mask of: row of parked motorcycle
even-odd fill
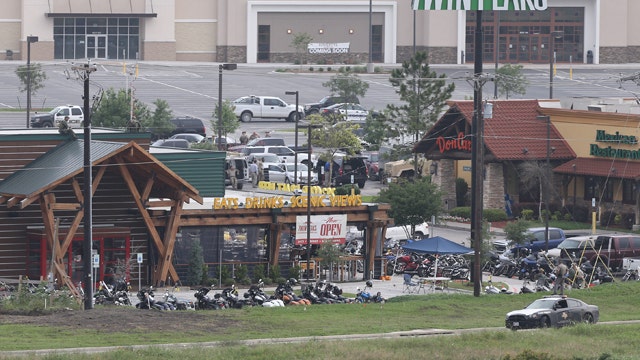
[[[195,301],[187,301],[179,299],[167,289],[161,297],[156,296],[153,287],[139,289],[136,295],[139,302],[134,306],[139,309],[174,310],[215,310],[235,308],[242,308],[246,306],[281,307],[288,305],[332,304],[337,303],[368,303],[373,302],[382,303],[386,302],[379,292],[373,296],[371,292],[373,285],[371,281],[366,281],[364,290],[359,288],[354,299],[345,297],[341,288],[324,280],[311,284],[302,286],[300,294],[296,294],[294,290],[297,280],[292,278],[277,286],[273,295],[266,294],[262,280],[248,288],[241,298],[235,284],[210,296],[213,287],[200,287],[194,292]],[[129,295],[130,286],[123,281],[119,281],[114,285],[102,284],[94,296],[95,304],[112,304],[126,306],[132,306]]]
[[[514,256],[512,252],[508,251],[499,254],[491,253],[488,261],[484,263],[482,271],[487,272],[494,276],[504,276],[510,278],[517,276],[519,280],[524,280],[521,292],[526,293],[544,291],[551,291],[554,282],[558,280],[553,272],[555,265],[553,260],[545,256],[544,253],[534,252],[532,253],[524,249],[519,252],[519,257]],[[608,282],[612,282],[613,278],[609,272],[600,265],[595,267],[588,259],[565,259],[564,261],[568,262],[568,274],[563,280],[567,286],[575,288],[583,288],[591,284],[596,284]],[[571,264],[579,264],[575,269]],[[494,288],[486,291],[491,291],[496,292]]]
[[[468,260],[462,256],[449,254],[443,255],[409,253],[410,254],[388,254],[387,259],[386,271],[387,275],[402,274],[407,274],[416,275],[420,277],[446,277],[452,279],[470,280],[470,268]]]

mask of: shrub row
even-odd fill
[[[490,222],[503,221],[507,221],[507,216],[504,210],[500,209],[483,209],[483,220]],[[449,215],[455,217],[470,219],[471,217],[471,207],[457,207],[449,211]]]

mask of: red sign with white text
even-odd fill
[[[316,215],[311,216],[310,233],[310,239],[309,243],[313,245],[319,245],[327,241],[331,241],[335,244],[343,244],[346,242],[347,224],[347,215]],[[295,245],[307,245],[307,215],[296,216],[296,222]]]

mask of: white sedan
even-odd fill
[[[271,163],[265,166],[265,169],[268,173],[268,181],[289,184],[294,183],[295,164],[287,163],[275,164]],[[305,164],[299,163],[297,166],[297,176],[298,184],[308,184],[308,169]],[[311,185],[314,185],[318,183],[317,173],[311,171]]]
[[[352,103],[339,103],[331,106],[320,109],[320,114],[326,116],[333,116],[342,115],[345,121],[349,121],[366,120],[370,112],[362,106],[358,104]],[[376,112],[371,112],[372,116],[376,116],[379,114]]]

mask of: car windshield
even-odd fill
[[[535,301],[526,307],[525,309],[552,309],[554,304],[556,303],[555,299],[540,299]]]
[[[279,163],[280,161],[278,156],[277,155],[269,154],[258,154],[254,156],[253,156],[251,160],[254,159],[260,159],[265,163]]]
[[[319,102],[321,104],[325,104],[331,97],[332,96],[326,96],[322,98]]]
[[[301,163],[297,164],[297,171],[302,172],[307,172],[308,170],[307,166],[304,164]],[[292,164],[288,163],[284,166],[286,166],[287,171],[292,172],[296,171],[295,170],[295,164]]]
[[[587,244],[591,245],[594,242],[590,241],[578,240],[571,239],[567,239],[558,245],[558,248],[570,248],[574,249],[583,247]]]

